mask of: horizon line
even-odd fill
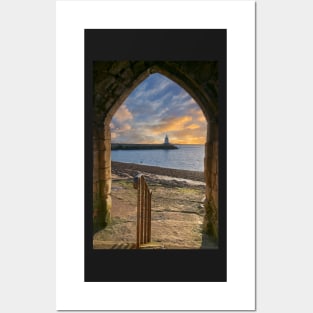
[[[166,145],[163,143],[143,143],[127,142],[111,142],[111,144],[141,144],[146,145],[144,144],[148,145],[146,144],[153,145]],[[170,145],[205,145],[205,143],[170,143],[172,142],[168,143]]]

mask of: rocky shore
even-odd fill
[[[170,177],[175,179],[178,181],[185,181],[191,185],[195,185],[194,181],[195,182],[204,183],[204,172],[175,169],[154,166],[142,165],[131,163],[125,163],[112,161],[111,166],[112,174],[122,177],[133,177],[140,173],[146,176],[148,181],[151,180],[160,180],[161,182],[160,176],[164,176],[165,183],[166,185],[166,181],[165,177]]]

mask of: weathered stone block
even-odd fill
[[[98,150],[94,150],[93,153],[93,168],[97,168],[99,167]]]
[[[217,241],[218,239],[218,221],[217,208],[211,200],[210,200],[206,202],[205,201],[206,216],[206,220],[207,220],[206,224],[207,228],[206,230],[211,236],[212,234]]]
[[[211,195],[211,190],[207,185],[205,192],[206,199],[210,199]]]
[[[97,91],[94,97],[94,106],[97,107],[103,107],[104,104],[106,99],[105,98],[103,95],[98,92]]]
[[[106,180],[106,182],[104,186],[104,192],[107,197],[110,193],[111,195],[111,189],[112,183],[111,179],[107,179],[109,180]]]
[[[214,144],[210,143],[205,147],[205,151],[207,160],[212,159],[214,155],[213,145]]]
[[[99,140],[104,140],[104,128],[102,127],[94,127],[93,134],[94,141],[97,142]]]
[[[116,75],[120,73],[123,69],[128,67],[129,63],[128,61],[117,61],[119,62],[114,62],[110,69],[110,73],[114,75]]]
[[[118,97],[122,95],[122,94],[125,90],[126,89],[123,84],[119,83],[117,84],[115,84],[112,88],[112,92],[116,98],[117,97]]]
[[[99,191],[98,180],[97,179],[94,179],[93,184],[93,197],[95,197],[96,193],[97,195]]]
[[[130,82],[134,80],[135,76],[133,72],[130,68],[128,68],[124,70],[120,75],[121,79],[122,77],[122,82],[124,86],[127,86]]]
[[[107,197],[107,198],[104,197],[99,194],[95,194],[94,196],[93,207],[93,220],[94,232],[95,232],[105,227],[111,220],[111,210],[112,204],[111,197]]]
[[[145,63],[146,62],[142,61],[140,62],[136,62],[133,66],[133,71],[135,75],[141,74],[146,68]]]
[[[211,189],[216,190],[218,191],[218,186],[219,188],[218,183],[218,174],[214,174],[216,175],[211,175],[213,176],[212,179],[212,186],[213,188]]]
[[[97,167],[93,167],[93,180],[94,182],[99,180],[99,172]]]
[[[105,160],[106,165],[108,162],[111,162],[111,150],[106,148],[104,154]]]
[[[212,68],[213,64],[211,63],[207,63],[205,64],[201,64],[198,68],[196,79],[197,81],[200,85],[204,82],[209,81],[212,75]]]
[[[217,190],[213,190],[212,193],[212,200],[214,204],[215,207],[218,207],[218,192]]]
[[[204,89],[206,93],[213,102],[217,102],[218,94],[216,87],[216,85],[211,82],[207,82],[204,86]]]
[[[108,72],[113,63],[113,61],[108,61],[104,62],[100,61],[95,61],[93,62],[94,74],[100,73],[104,73]]]
[[[109,167],[105,168],[101,168],[97,171],[99,171],[99,180],[103,181],[111,178],[111,168]]]
[[[116,79],[115,78],[113,75],[106,75],[101,82],[97,83],[97,84],[95,87],[95,91],[103,96],[106,96],[111,89],[113,84],[114,84]]]
[[[214,141],[213,146],[213,152],[216,157],[218,157],[218,142],[216,141]]]
[[[104,151],[105,149],[105,140],[103,139],[98,139],[97,142],[97,150],[100,151]]]
[[[208,175],[208,170],[206,169],[204,169],[204,179],[206,183],[207,181],[209,176]]]
[[[109,178],[108,180],[102,181],[100,179],[99,184],[99,195],[104,198],[106,198],[110,195],[111,191],[111,181]]]
[[[110,123],[108,123],[104,125],[104,136],[106,140],[107,140],[111,138],[111,134]]]
[[[210,176],[212,172],[213,173],[214,173],[213,168],[213,164],[217,162],[215,162],[215,159],[214,159],[211,157],[207,159],[207,171]]]
[[[218,173],[218,163],[217,159],[213,159],[211,165],[212,165],[211,170],[214,175]]]

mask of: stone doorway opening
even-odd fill
[[[132,188],[133,177],[139,173],[143,173],[153,191],[152,238],[155,243],[165,243],[165,248],[204,248],[210,240],[203,231],[205,220],[204,202],[205,198],[205,187],[203,171],[204,155],[204,145],[207,133],[207,122],[200,108],[191,96],[175,83],[161,74],[153,73],[137,86],[117,111],[111,120],[110,127],[112,148],[111,155],[111,170],[112,176],[111,197],[112,201],[110,226],[106,230],[96,234],[95,238],[109,241],[129,243],[135,240],[134,234],[136,221],[136,198]],[[139,150],[130,149],[134,143]]]
[[[111,184],[117,174],[111,159],[111,143],[113,138],[110,126],[114,115],[134,89],[155,72],[161,74],[178,84],[193,98],[201,109],[205,118],[207,131],[205,140],[204,159],[204,177],[203,190],[204,196],[201,200],[203,204],[205,233],[211,235],[218,242],[218,112],[217,99],[218,79],[217,62],[144,62],[119,61],[115,62],[94,62],[94,114],[93,137],[93,203],[94,233],[108,225],[112,225],[112,196],[114,196],[114,188],[122,188]],[[165,195],[164,199],[173,197],[173,195]],[[118,205],[120,199],[114,199]],[[156,183],[155,188],[159,188]]]

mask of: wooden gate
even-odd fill
[[[136,248],[139,249],[141,244],[145,244],[151,242],[151,207],[152,191],[148,187],[143,175],[139,173],[134,179],[134,188],[137,189],[137,227]]]

